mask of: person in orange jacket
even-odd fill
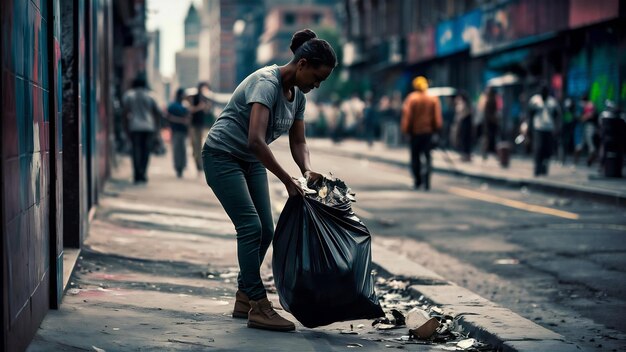
[[[402,132],[410,136],[411,152],[411,166],[414,179],[414,188],[417,189],[423,185],[425,190],[430,189],[431,160],[431,156],[430,152],[433,146],[433,135],[442,128],[442,118],[440,102],[437,97],[428,95],[427,91],[428,87],[428,82],[425,77],[419,76],[414,79],[412,83],[415,91],[409,94],[406,98],[403,104],[401,124],[401,128]],[[423,174],[421,156],[424,156],[425,162]]]

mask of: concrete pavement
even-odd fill
[[[465,177],[469,177],[496,183],[565,195],[582,197],[622,206],[626,205],[626,179],[607,178],[600,176],[597,166],[588,167],[582,162],[578,165],[573,165],[571,156],[564,166],[552,158],[548,176],[534,177],[532,159],[528,157],[512,156],[509,168],[502,168],[493,155],[484,161],[480,155],[474,155],[472,162],[462,162],[459,154],[453,151],[444,151],[438,148],[432,152],[434,171]],[[307,142],[311,150],[321,150],[352,157],[393,164],[409,168],[410,164],[410,154],[407,146],[390,148],[381,142],[375,142],[370,148],[365,141],[349,139],[344,140],[339,143],[333,143],[330,139],[320,138],[308,138]]]
[[[349,348],[372,351],[395,347],[417,351],[435,351],[452,345],[407,344],[398,340],[409,328],[386,331],[375,330],[367,320],[338,323],[315,329],[307,329],[298,324],[296,333],[276,333],[246,328],[245,321],[230,318],[234,298],[237,267],[234,228],[202,178],[190,171],[183,181],[175,178],[169,157],[152,158],[148,184],[141,186],[130,184],[129,159],[122,159],[112,179],[108,182],[89,230],[89,234],[66,291],[61,308],[47,315],[28,351],[117,351],[140,350],[321,351],[343,351]],[[410,280],[415,296],[424,295],[425,300],[436,304],[446,312],[463,316],[461,323],[470,334],[504,351],[573,351],[579,349],[562,337],[450,282],[396,252],[374,234],[373,259],[380,272]],[[267,258],[262,271],[271,287],[271,259]],[[359,335],[340,334],[350,329],[350,324]],[[278,303],[277,296],[273,293],[269,298]]]

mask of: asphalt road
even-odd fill
[[[357,202],[354,208],[373,234],[375,241],[381,241],[448,279],[537,323],[564,336],[584,348],[599,350],[626,350],[626,321],[622,318],[626,308],[626,210],[582,199],[574,199],[497,186],[464,178],[434,174],[430,192],[411,190],[412,180],[407,169],[379,163],[316,152],[310,157],[317,172],[329,172],[345,181],[357,193]],[[285,140],[272,148],[279,161],[293,175],[300,174],[289,153],[287,145]],[[284,187],[275,178],[271,181],[279,192],[284,192]]]

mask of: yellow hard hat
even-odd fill
[[[417,76],[412,82],[413,87],[415,90],[422,91],[426,91],[428,88],[428,80],[423,76]]]

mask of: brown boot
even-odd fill
[[[233,318],[239,318],[248,319],[248,313],[251,308],[248,296],[244,293],[242,291],[238,290],[235,297],[235,303],[232,315]]]
[[[271,302],[266,297],[257,301],[250,300],[251,309],[248,315],[248,327],[278,331],[290,331],[295,330],[295,324],[281,317],[274,309]]]

